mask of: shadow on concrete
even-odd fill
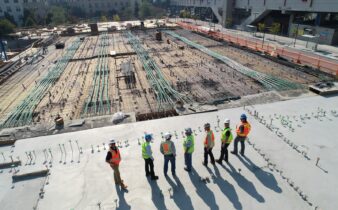
[[[154,181],[149,178],[147,178],[147,180],[149,183],[151,187],[152,199],[153,202],[157,209],[167,209],[165,205],[164,198],[164,196],[156,181]]]
[[[174,176],[175,184],[174,182],[169,176],[165,177],[167,181],[170,185],[172,190],[171,190],[170,194],[171,194],[170,198],[176,203],[177,207],[181,210],[189,210],[194,209],[190,198],[186,192],[184,187],[177,176]]]
[[[189,173],[189,177],[194,186],[195,186],[196,192],[208,207],[213,210],[219,210],[219,207],[216,202],[215,199],[214,193],[210,190],[202,180],[202,177],[198,174],[194,168],[191,169],[193,170]]]
[[[234,208],[234,209],[239,210],[243,209],[242,205],[239,201],[239,199],[235,189],[233,185],[232,185],[221,177],[220,173],[216,165],[214,165],[215,175],[210,168],[207,168],[208,172],[214,176],[212,177],[215,184],[217,184],[220,189],[223,193],[229,200],[232,204]]]
[[[130,210],[131,208],[130,204],[129,206],[125,199],[124,194],[129,192],[127,191],[129,190],[123,190],[119,187],[121,186],[115,185],[116,186],[116,190],[118,197],[119,201],[118,201],[119,203],[117,208],[115,209],[120,210]]]
[[[275,178],[273,174],[269,172],[263,170],[255,164],[249,159],[247,157],[243,157],[239,156],[239,160],[251,171],[253,172],[253,173],[262,184],[266,187],[278,193],[282,193],[282,189],[278,186],[278,183]]]
[[[243,176],[239,173],[235,171],[237,170],[230,164],[232,163],[228,163],[228,165],[230,168],[230,170],[224,166],[222,165],[223,168],[230,174],[240,187],[259,202],[261,203],[265,202],[265,200],[262,195],[259,194],[256,189],[252,182],[251,182],[248,180]]]

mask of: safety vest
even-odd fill
[[[111,155],[112,153],[111,163],[116,164],[114,165],[119,165],[119,164],[121,160],[120,153],[118,149],[116,150],[114,150],[110,149]]]
[[[145,159],[149,159],[150,157],[147,153],[146,147],[147,148],[149,144],[149,142],[144,142],[142,145],[142,157]]]
[[[172,149],[172,142],[170,141],[165,141],[161,143],[161,145],[164,155],[169,155],[173,154]]]
[[[236,132],[238,136],[243,137],[247,137],[247,136],[249,133],[251,129],[251,125],[247,122],[244,123],[242,122],[236,126]],[[244,127],[244,132],[242,133],[240,133],[240,126],[243,125]]]
[[[233,136],[230,128],[226,128],[222,131],[222,135],[221,139],[222,143],[230,144],[232,142],[233,138]],[[230,136],[229,136],[227,141],[225,143],[226,138],[226,134],[228,130],[230,132]]]
[[[188,136],[187,136],[183,143],[184,150],[185,152],[187,148],[186,146],[190,141],[190,146],[187,152],[187,153],[192,154],[194,151],[194,136],[192,135]]]
[[[211,149],[214,145],[214,140],[215,140],[213,131],[211,130],[209,131],[208,131],[206,136],[205,138],[204,145],[209,146],[210,143],[210,145]],[[209,143],[209,138],[211,142]]]

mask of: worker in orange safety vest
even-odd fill
[[[119,165],[121,161],[121,157],[120,152],[116,144],[115,140],[111,140],[109,144],[109,150],[107,153],[106,157],[106,161],[111,167],[114,171],[114,177],[115,183],[116,185],[120,185],[122,189],[127,189],[127,186],[125,185],[123,180],[121,179],[119,169]]]
[[[214,142],[215,140],[214,134],[212,130],[210,128],[210,124],[208,123],[207,122],[204,126],[204,128],[206,132],[206,136],[204,142],[204,158],[203,165],[207,166],[208,162],[208,155],[210,156],[211,162],[214,166],[215,163],[215,160],[213,155],[212,150],[215,144]]]
[[[238,153],[238,142],[242,143],[241,144],[241,149],[240,153],[243,157],[244,156],[245,146],[245,141],[251,129],[251,125],[249,124],[247,120],[247,116],[244,114],[242,114],[240,118],[241,122],[236,127],[236,133],[237,135],[234,141],[234,150],[230,153],[237,155]]]

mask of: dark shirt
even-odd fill
[[[106,157],[106,162],[109,162],[112,158],[112,153],[109,151],[108,150]]]

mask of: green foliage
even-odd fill
[[[107,22],[108,20],[106,16],[102,15],[100,18],[100,21],[103,22]]]
[[[29,27],[37,25],[36,24],[35,19],[34,21],[33,17],[28,17],[24,23],[24,26]]]
[[[8,20],[13,24],[16,26],[17,26],[17,24],[13,16],[6,12],[4,14],[4,18]]]
[[[273,23],[269,29],[269,30],[271,33],[276,35],[277,34],[280,32],[281,24],[279,23]]]
[[[265,24],[263,23],[258,23],[258,29],[261,33],[262,32],[265,30]]]
[[[141,5],[140,10],[140,17],[144,19],[145,18],[150,17],[152,15],[151,8],[151,4],[148,2],[150,1],[144,0]]]
[[[8,20],[6,19],[0,19],[0,36],[8,35],[9,34],[14,32],[15,26],[15,25]]]
[[[180,16],[182,18],[191,18],[191,15],[189,11],[185,10],[181,10],[180,13],[179,17]]]
[[[113,16],[113,21],[116,21],[117,22],[121,20],[119,16],[119,14],[118,16],[117,14]]]
[[[132,19],[133,15],[133,12],[130,6],[126,7],[122,10],[121,15],[124,20],[128,20]]]
[[[51,20],[51,24],[54,25],[58,25],[66,23],[66,12],[64,8],[62,7],[56,6],[52,6],[50,10],[50,12],[52,15]]]

